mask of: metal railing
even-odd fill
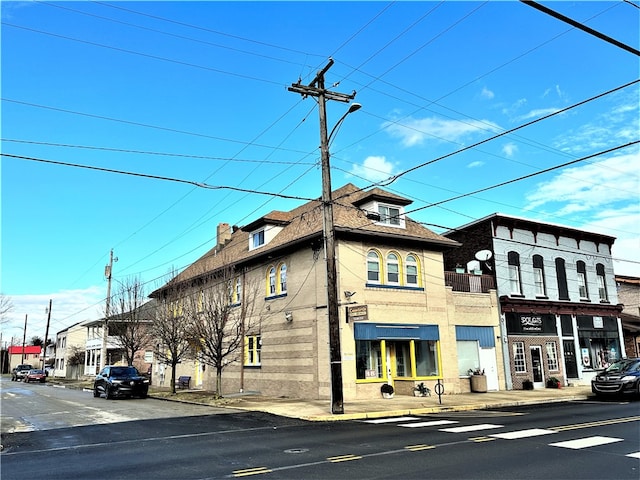
[[[490,289],[495,289],[495,284],[494,277],[490,275],[482,275],[451,272],[445,271],[445,285],[453,287],[453,291],[461,292],[480,293],[488,293]]]

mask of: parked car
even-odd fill
[[[135,367],[131,366],[105,366],[94,380],[93,393],[93,397],[98,397],[104,394],[107,399],[123,396],[137,396],[141,398],[146,398],[148,393],[149,385],[149,379],[141,375]]]
[[[611,395],[634,394],[640,396],[640,358],[629,358],[616,361],[613,363],[593,379],[591,383],[593,393],[597,396]]]
[[[43,370],[39,369],[32,369],[27,372],[27,373],[24,378],[24,382],[27,383],[32,382],[36,382],[45,383],[46,379],[46,374]]]
[[[23,380],[26,375],[28,371],[33,369],[33,366],[29,364],[21,364],[13,368],[11,374],[11,381],[16,381]]]

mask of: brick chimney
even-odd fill
[[[217,244],[216,249],[221,250],[224,246],[231,238],[231,231],[230,227],[228,223],[219,223],[217,227]]]

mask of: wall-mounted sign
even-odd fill
[[[543,321],[542,316],[538,315],[521,315],[520,317],[521,327],[523,332],[542,332],[543,328]]]
[[[346,314],[347,322],[352,321],[364,321],[368,320],[368,305],[354,305],[346,307]]]
[[[593,319],[593,327],[596,328],[603,328],[604,326],[603,322],[603,318],[600,316],[594,316]]]

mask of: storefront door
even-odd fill
[[[578,373],[576,356],[575,351],[575,345],[573,340],[564,340],[563,343],[564,357],[566,372],[568,378],[578,378]]]
[[[544,376],[542,360],[542,350],[541,346],[531,346],[530,349],[531,361],[533,377],[534,388],[544,388]]]

